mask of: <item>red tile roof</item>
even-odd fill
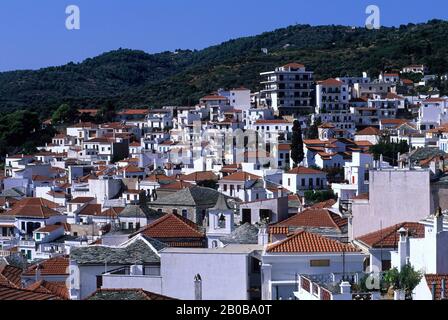
[[[54,209],[60,207],[60,205],[56,203],[43,198],[28,197],[30,198],[25,198],[20,200],[16,205],[19,206],[27,206],[31,205],[38,206],[43,206]]]
[[[45,260],[28,268],[23,274],[25,276],[35,276],[36,268],[39,266],[40,273],[42,276],[49,275],[68,275],[69,258],[60,256],[61,257],[56,257]]]
[[[147,109],[125,109],[117,113],[120,115],[145,115],[149,113],[149,110]]]
[[[243,181],[260,179],[262,177],[245,172],[237,172],[235,173],[234,173],[224,177],[223,178],[222,180],[229,181]]]
[[[435,287],[435,295],[434,300],[441,300],[442,283],[442,279],[446,280],[445,281],[445,285],[447,285],[448,283],[448,274],[425,274],[425,279],[429,289],[432,294],[432,288],[433,282],[436,286]],[[447,293],[445,290],[445,295],[444,299],[447,299]]]
[[[408,230],[410,237],[420,238],[424,238],[424,227],[422,224],[415,222],[404,222],[367,234],[355,239],[361,242],[372,248],[397,248],[399,239],[398,230],[403,227]]]
[[[205,96],[200,99],[202,102],[203,100],[206,101],[223,100],[227,100],[227,98],[222,96],[216,95],[207,95],[209,96]]]
[[[23,271],[21,268],[19,268],[9,265],[0,265],[0,285],[5,285],[7,286],[20,288],[21,284],[21,275]]]
[[[310,208],[314,209],[318,209],[329,208],[333,206],[336,202],[336,200],[332,199],[330,199],[319,203],[317,203],[310,207]]]
[[[275,224],[274,227],[288,227],[289,230],[299,228],[331,228],[335,229],[339,231],[348,224],[347,218],[343,218],[335,213],[331,212],[327,209],[307,209],[285,220]]]
[[[60,300],[60,298],[54,295],[37,292],[34,292],[29,290],[16,288],[0,285],[0,300]]]
[[[162,185],[158,190],[181,190],[185,188],[188,188],[193,186],[194,185],[190,183],[185,181],[174,181],[167,184]]]
[[[77,197],[73,199],[68,202],[68,203],[75,204],[81,204],[90,202],[94,200],[96,198],[90,197]]]
[[[325,172],[316,169],[299,166],[288,171],[289,174],[325,174]]]
[[[305,231],[299,231],[293,235],[277,243],[274,243],[268,246],[266,251],[270,253],[327,253],[344,252],[348,253],[353,252],[360,252],[355,247],[335,240],[329,239],[319,235]]]
[[[366,128],[361,130],[356,133],[356,135],[378,135],[380,134],[380,130],[376,128],[372,127],[368,127]]]
[[[199,227],[193,222],[188,219],[173,213],[169,213],[171,214],[166,214],[145,227],[144,229],[138,232],[149,237],[156,238],[204,238],[204,233],[200,231]]]
[[[20,206],[17,202],[12,209],[5,214],[18,217],[31,217],[35,218],[44,219],[54,216],[62,215],[60,213],[48,207],[39,205],[30,205]]]
[[[218,180],[218,176],[211,171],[202,171],[200,172],[195,172],[187,175],[183,175],[179,177],[180,180],[187,181],[196,181],[194,182],[210,180],[216,181]]]
[[[255,124],[293,124],[290,121],[282,119],[276,119],[268,120],[260,119],[255,122]]]
[[[305,65],[299,63],[295,63],[296,62],[292,63],[289,63],[283,66],[283,68],[290,68],[297,69],[305,67]]]
[[[37,232],[46,233],[50,233],[58,229],[63,228],[65,228],[61,225],[49,225],[42,227],[34,231]]]
[[[319,86],[320,85],[331,86],[342,86],[343,84],[344,83],[338,80],[333,78],[330,78],[322,81],[318,81]]]
[[[69,294],[67,286],[65,282],[51,282],[43,280],[40,280],[26,287],[26,290],[29,290],[37,293],[41,293],[54,295],[64,300],[69,300]]]
[[[88,204],[78,212],[79,215],[98,216],[102,216],[101,205],[102,204]]]

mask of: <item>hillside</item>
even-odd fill
[[[433,20],[427,23],[374,30],[341,26],[320,26],[296,25],[255,36],[232,40],[198,51],[182,50],[175,53],[167,52],[152,55],[140,51],[120,49],[89,59],[77,64],[71,63],[64,66],[47,68],[35,71],[17,71],[0,73],[0,111],[11,111],[20,108],[28,108],[38,111],[42,117],[46,117],[62,103],[66,102],[81,107],[98,107],[109,101],[120,107],[131,107],[173,105],[189,105],[197,102],[199,97],[219,87],[233,87],[242,85],[255,90],[259,89],[259,73],[292,61],[302,62],[316,72],[316,78],[344,75],[359,75],[363,70],[375,75],[381,70],[391,70],[412,63],[423,63],[428,65],[433,73],[438,74],[448,72],[448,21]],[[269,54],[263,54],[260,48],[268,48]]]

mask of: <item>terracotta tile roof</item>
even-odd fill
[[[164,174],[151,174],[151,175],[145,178],[144,181],[150,181],[154,182],[165,181],[174,181],[177,179],[173,176],[168,176]]]
[[[50,233],[58,229],[63,228],[65,228],[61,225],[48,225],[43,227],[42,227],[34,231],[35,232]]]
[[[69,258],[60,256],[61,257],[56,257],[45,260],[28,268],[23,274],[25,276],[35,276],[36,268],[39,266],[40,273],[42,276],[49,275],[68,275]]]
[[[58,208],[60,205],[56,203],[43,198],[29,197],[27,198],[21,199],[17,204],[17,206],[27,206],[31,205],[38,206],[43,206],[54,209],[54,208]]]
[[[355,239],[361,242],[372,248],[397,248],[399,239],[398,230],[403,227],[408,230],[410,237],[420,238],[424,238],[424,227],[422,224],[415,222],[404,222],[367,234]]]
[[[147,109],[125,109],[117,113],[120,115],[145,115],[149,113],[149,110]]]
[[[355,247],[335,240],[329,239],[319,235],[305,231],[299,231],[293,235],[277,243],[272,244],[268,246],[266,251],[270,253],[323,253],[348,252],[346,253],[355,252],[360,252]]]
[[[210,180],[217,181],[218,179],[218,177],[214,172],[210,171],[203,171],[199,172],[195,172],[187,175],[183,175],[179,177],[179,180],[188,181],[196,181],[194,182]]]
[[[142,230],[137,232],[149,237],[158,239],[165,238],[204,238],[204,233],[200,231],[198,226],[193,222],[188,219],[181,216],[173,213],[165,214],[165,215],[148,225]]]
[[[260,119],[255,122],[255,124],[292,124],[292,122],[287,120],[281,119],[276,119],[268,120]]]
[[[39,205],[29,205],[21,206],[17,203],[12,207],[14,208],[7,212],[7,216],[8,215],[19,217],[31,217],[35,218],[44,219],[54,216],[62,215],[60,213],[48,207]]]
[[[128,165],[121,170],[119,170],[128,173],[140,173],[145,171],[145,170],[134,165]]]
[[[34,292],[29,290],[16,288],[0,285],[0,300],[60,300],[60,298],[54,295],[37,292]]]
[[[223,178],[222,180],[229,181],[239,181],[256,180],[262,178],[259,176],[255,175],[245,172],[238,172],[234,173],[224,177]]]
[[[361,130],[356,133],[356,135],[378,135],[380,134],[380,130],[376,128],[372,127],[368,127],[366,128]]]
[[[333,78],[331,78],[321,81],[316,82],[320,85],[329,86],[342,86],[343,84],[344,83],[340,81]]]
[[[295,62],[293,63],[289,63],[283,66],[283,68],[287,68],[285,69],[291,68],[296,69],[303,68],[306,66],[304,65],[299,63],[295,63]]]
[[[199,100],[203,101],[207,101],[222,100],[229,100],[226,97],[218,95],[208,95],[203,97]]]
[[[300,228],[332,228],[341,231],[343,227],[347,226],[348,222],[347,218],[343,218],[335,213],[331,212],[327,209],[307,209],[285,220],[275,224],[273,227],[288,227],[289,231]]]
[[[194,186],[190,183],[185,181],[175,181],[170,183],[162,185],[158,190],[180,190],[186,188],[188,188]]]
[[[35,292],[54,295],[64,300],[69,300],[69,294],[67,286],[65,282],[51,282],[43,280],[40,280],[26,287],[26,290],[29,290]]]
[[[355,143],[357,146],[364,147],[369,147],[374,145],[369,141],[361,140],[363,141],[355,141]]]
[[[76,197],[68,202],[68,203],[75,204],[82,204],[90,202],[94,200],[96,198],[90,197]]]
[[[317,203],[310,207],[310,208],[314,209],[318,209],[329,208],[333,206],[336,202],[336,200],[332,199],[330,199],[319,203]]]
[[[448,274],[425,274],[425,279],[429,289],[432,294],[432,286],[434,282],[436,286],[434,301],[435,300],[441,300],[442,283],[442,279],[446,280],[445,281],[445,286],[447,286],[448,284]],[[444,299],[447,299],[447,293],[445,290],[445,295]]]
[[[325,174],[325,172],[316,169],[299,166],[288,171],[289,174]]]
[[[323,129],[327,128],[329,129],[336,128],[334,127],[336,126],[331,123],[326,122],[326,123],[321,124],[323,125],[318,126],[318,128],[323,128]]]
[[[21,268],[19,268],[9,265],[0,265],[0,285],[4,285],[7,286],[20,288],[21,286],[21,275],[23,271]]]
[[[98,216],[102,216],[101,205],[102,204],[88,204],[78,212],[79,215]]]
[[[403,119],[380,119],[380,123],[383,125],[391,125],[389,124],[396,125],[400,125],[408,122],[407,120]]]

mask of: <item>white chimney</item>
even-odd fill
[[[194,288],[195,300],[202,300],[202,280],[200,274],[197,274],[194,278]]]
[[[258,234],[258,244],[263,246],[268,244],[269,240],[269,233],[268,235],[266,224],[265,226],[264,224],[260,226]]]
[[[443,224],[444,216],[442,212],[442,208],[440,206],[434,216],[434,228],[435,234],[439,233],[443,231]]]
[[[341,281],[340,288],[340,293],[343,294],[350,294],[351,292],[351,284],[349,282],[345,281],[343,281],[342,283]]]
[[[404,228],[403,227],[398,230],[399,235],[398,252],[399,258],[399,262],[398,271],[402,271],[401,270],[408,262],[409,241],[408,235],[408,231]]]
[[[130,275],[143,275],[143,267],[144,266],[140,265],[135,264],[135,265],[130,266]]]

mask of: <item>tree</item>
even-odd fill
[[[396,268],[391,269],[387,271],[384,277],[385,281],[396,290],[403,290],[405,293],[406,299],[412,299],[412,293],[415,288],[420,282],[423,276],[422,272],[414,270],[414,267],[409,264],[405,264],[407,265],[403,266],[401,272]]]
[[[107,122],[113,122],[116,116],[116,110],[114,105],[111,101],[107,101],[105,105],[102,106],[99,110],[99,111],[95,117],[95,121],[98,123]]]
[[[291,152],[291,159],[294,161],[293,166],[294,168],[298,166],[303,160],[304,158],[303,143],[302,132],[301,127],[299,121],[295,120],[293,126],[292,131]]]
[[[61,104],[58,108],[52,115],[52,123],[55,124],[59,124],[72,123],[78,118],[79,114],[78,110],[70,105],[66,104]]]
[[[370,148],[370,152],[373,153],[375,160],[379,160],[381,154],[386,161],[391,163],[391,165],[397,165],[398,161],[397,157],[398,153],[403,154],[409,152],[409,146],[406,141],[401,141],[397,143],[393,142],[390,142],[390,138],[388,136],[384,136],[380,138],[379,143],[371,147]]]
[[[322,123],[320,119],[321,118],[317,118],[314,122],[309,128],[307,134],[307,138],[310,139],[318,139],[318,128]]]

